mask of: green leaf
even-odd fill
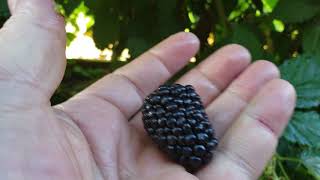
[[[160,1],[156,1],[157,9],[156,8],[157,18],[157,28],[160,38],[164,38],[170,35],[179,31],[183,30],[184,29],[180,26],[180,23],[177,18],[176,14],[177,10],[177,1],[167,0],[162,0]]]
[[[95,18],[95,23],[93,27],[93,37],[96,44],[98,48],[103,49],[109,45],[107,44],[113,43],[119,39],[120,33],[120,24],[119,19],[117,15],[112,13],[105,13],[105,15],[98,14]]]
[[[263,9],[263,4],[262,0],[252,0],[252,1],[257,8],[259,10]]]
[[[232,26],[233,30],[233,34],[231,38],[231,43],[236,43],[242,45],[248,49],[251,53],[253,57],[253,59],[258,59],[262,58],[263,54],[262,45],[259,38],[258,37],[252,30],[253,29],[248,26],[240,24],[235,24]]]
[[[66,33],[67,38],[67,42],[66,43],[68,47],[71,43],[76,37],[76,35],[72,33]]]
[[[141,38],[133,37],[131,38],[129,38],[127,42],[127,47],[130,51],[130,55],[131,53],[132,58],[134,58],[138,56],[143,53],[143,52],[149,48],[149,46],[148,42]]]
[[[320,66],[319,64],[320,58],[304,55],[287,61],[282,65],[280,67],[282,78],[289,81],[295,88],[297,92],[297,108],[308,108],[317,107],[320,103]]]
[[[121,1],[117,0],[90,0],[92,1],[88,0],[86,0],[84,1],[86,6],[92,10],[95,11],[99,9],[106,9],[110,8],[113,9],[117,9],[117,11],[120,7]]]
[[[8,17],[10,13],[8,7],[7,0],[0,0],[0,17]]]
[[[132,5],[130,8],[132,12],[132,16],[129,17],[129,21],[123,29],[123,31],[129,38],[136,37],[143,37],[143,39],[149,39],[147,40],[154,39],[154,38],[155,30],[157,29],[156,25],[155,25],[157,21],[156,20],[157,18],[155,14],[156,14],[154,8],[154,4],[152,1],[146,0],[132,0]],[[145,15],[148,14],[147,16]]]
[[[263,8],[264,12],[268,13],[272,12],[274,8],[278,2],[278,0],[262,0],[263,6],[264,6]]]
[[[319,148],[320,146],[320,117],[318,113],[316,112],[299,112],[299,111],[294,114],[283,136],[287,140],[293,143],[295,143],[312,147],[316,147]]]
[[[56,2],[62,6],[65,12],[65,15],[68,16],[84,1],[82,0],[56,0]]]
[[[309,180],[314,180],[314,176],[311,172],[306,166],[305,167],[301,158],[301,154],[304,152],[310,151],[310,147],[300,145],[290,142],[283,137],[281,138],[280,139],[279,144],[277,148],[277,158],[284,166],[284,168],[287,173],[289,177],[290,178],[285,180],[294,180],[298,179]]]
[[[120,34],[120,17],[119,13],[120,2],[117,0],[98,0],[96,1],[85,1],[85,5],[90,8],[91,11],[94,16],[95,20],[95,24],[93,26],[93,38],[98,48],[103,49],[109,45],[110,43],[114,43],[119,40]]]
[[[245,11],[247,11],[250,7],[250,3],[248,1],[244,0],[238,0],[238,4],[236,8],[230,13],[228,18],[230,21],[235,19],[239,17],[241,17],[241,15],[243,15]]]
[[[315,148],[311,149],[308,149],[303,152],[300,157],[304,165],[308,170],[309,173],[313,175],[316,179],[320,179],[320,149],[316,149]]]
[[[225,14],[228,15],[236,8],[238,4],[238,0],[227,0],[229,1],[224,1],[223,3],[225,11]]]
[[[320,25],[316,25],[308,28],[303,32],[303,49],[305,53],[315,54],[320,56]]]
[[[91,9],[94,15],[95,19],[95,23],[93,27],[93,38],[98,48],[102,49],[106,47],[108,44],[113,43],[119,39],[120,33],[120,24],[118,12],[118,1],[116,0],[97,0],[99,1],[89,3],[89,0],[87,4]]]
[[[279,19],[285,22],[286,23],[296,23],[305,21],[313,17],[318,13],[320,12],[320,5],[319,1],[315,0],[280,0],[275,8],[273,12],[273,17],[277,19]]]

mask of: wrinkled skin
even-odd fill
[[[182,68],[197,51],[199,47],[199,40],[191,33],[178,33],[165,40],[129,64],[106,76],[79,94],[62,104],[52,107],[49,100],[62,79],[66,65],[65,54],[65,35],[63,18],[55,13],[51,0],[9,0],[10,9],[13,15],[0,32],[0,140],[0,179],[23,180],[71,180],[164,179],[206,180],[217,179],[257,179],[274,151],[278,140],[292,113],[295,102],[295,91],[289,83],[279,79],[279,73],[276,67],[269,62],[260,60],[250,64],[250,54],[246,49],[238,45],[228,45],[217,51],[180,79],[177,83],[193,85],[203,100],[207,112],[221,142],[212,162],[196,174],[189,174],[180,166],[168,160],[148,139],[142,127],[140,108],[144,97]]]

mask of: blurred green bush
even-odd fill
[[[320,118],[319,114],[320,96],[320,0],[314,0],[182,0],[87,0],[56,0],[58,11],[65,15],[68,22],[78,29],[76,19],[77,13],[84,11],[93,18],[93,22],[88,26],[87,34],[91,34],[98,48],[103,49],[112,45],[113,56],[111,61],[91,61],[69,60],[65,77],[61,85],[52,99],[53,104],[64,101],[102,76],[127,63],[118,60],[125,47],[130,50],[131,60],[164,38],[178,31],[189,31],[194,33],[201,39],[201,48],[196,57],[196,63],[192,63],[176,76],[175,79],[181,74],[194,66],[204,58],[218,48],[229,43],[238,43],[248,48],[251,52],[254,59],[268,59],[280,67],[283,78],[289,81],[295,86],[298,93],[298,101],[295,113],[281,140],[277,151],[261,178],[262,179],[320,179]],[[9,15],[5,0],[0,0],[0,27]],[[67,33],[68,44],[76,38],[76,33]]]

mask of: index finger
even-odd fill
[[[100,80],[82,93],[82,94],[93,95],[107,101],[118,109],[124,114],[126,118],[129,118],[137,112],[142,105],[144,98],[160,85],[166,81],[175,73],[188,63],[191,57],[193,57],[198,50],[199,46],[199,41],[197,37],[190,33],[181,32],[168,38],[145,53],[132,62]]]

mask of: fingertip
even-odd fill
[[[180,50],[186,53],[188,53],[193,54],[197,52],[200,47],[200,41],[197,36],[192,33],[186,32],[180,32],[170,36],[160,43],[153,48],[152,49],[153,51],[168,50],[172,49],[173,50]],[[171,49],[166,49],[169,48]]]
[[[248,50],[242,46],[235,44],[231,44],[223,47],[219,49],[211,55],[205,60],[199,64],[198,69],[202,73],[200,74],[205,74],[205,77],[216,86],[219,91],[223,91],[231,82],[249,66],[251,60],[251,56]]]
[[[289,110],[288,109],[289,115],[291,115],[295,107],[297,97],[295,88],[292,84],[287,81],[279,78],[277,83],[282,84],[278,86],[281,86],[284,99],[285,102],[287,102]]]
[[[177,43],[181,42],[182,47],[180,48],[185,52],[190,54],[187,54],[191,57],[195,55],[195,53],[197,53],[200,47],[200,41],[198,37],[194,34],[189,32],[180,32],[172,36],[172,41],[176,41]]]
[[[16,6],[16,2],[18,1],[14,0],[9,0],[7,1],[11,14],[13,12]]]
[[[214,53],[208,57],[206,61],[202,62],[198,67],[209,74],[213,74],[212,70],[217,71],[224,71],[224,69],[228,69],[230,73],[231,72],[238,72],[236,73],[232,73],[232,77],[223,77],[230,80],[231,81],[237,75],[240,73],[250,64],[251,60],[251,56],[248,50],[242,46],[237,44],[231,44],[223,47],[219,49]],[[212,68],[210,67],[214,67],[214,69]],[[226,85],[221,85],[224,86]]]
[[[253,100],[250,104],[248,108],[246,114],[250,114],[258,119],[261,123],[266,125],[273,132],[278,136],[280,136],[283,130],[287,124],[293,112],[295,107],[296,95],[294,87],[288,82],[284,80],[280,79],[275,79],[267,83]]]
[[[228,88],[227,91],[227,96],[222,96],[220,97],[229,98],[233,98],[229,100],[229,101],[237,103],[242,102],[248,102],[269,82],[274,79],[278,79],[279,77],[279,71],[277,67],[272,63],[268,61],[262,60],[258,60],[260,61],[256,61],[252,64],[241,74],[236,78]],[[224,100],[228,100],[223,98],[222,102]],[[231,97],[230,94],[234,94]],[[236,95],[236,98],[234,98],[234,95]]]
[[[273,63],[269,61],[265,60],[259,60],[254,63],[255,64],[257,64],[255,65],[261,67],[261,69],[262,69],[270,76],[279,78],[280,76],[280,72],[277,66]]]
[[[13,14],[19,11],[24,11],[25,9],[32,10],[42,11],[43,12],[50,13],[54,11],[54,1],[52,0],[8,0],[8,4],[10,8],[10,9]]]
[[[274,79],[270,81],[269,81],[258,94],[256,97],[255,101],[259,99],[267,99],[268,96],[277,97],[277,102],[285,103],[289,105],[294,105],[296,96],[294,87],[288,81],[281,79]]]
[[[10,0],[8,1],[10,9],[12,16],[5,25],[6,29],[21,29],[21,32],[30,34],[34,33],[38,35],[40,31],[44,32],[43,29],[53,35],[58,35],[59,39],[65,45],[65,20],[63,16],[56,12],[54,2],[53,0]],[[37,31],[31,30],[31,29],[37,28]]]
[[[186,32],[183,31],[179,32],[170,36],[169,38],[173,38],[172,37],[177,39],[178,40],[180,39],[181,40],[190,42],[190,44],[194,44],[199,46],[200,45],[200,41],[198,37],[194,34],[190,32]]]
[[[8,2],[10,9],[10,10],[13,15],[18,15],[20,18],[24,17],[28,17],[25,19],[30,21],[30,20],[38,22],[42,24],[53,24],[53,26],[59,26],[60,29],[63,24],[64,26],[64,17],[56,11],[56,9],[55,4],[53,0],[9,0]]]
[[[170,68],[170,72],[176,72],[189,62],[190,59],[196,54],[199,49],[200,45],[200,41],[199,40],[194,34],[185,32],[179,32],[179,33],[172,35],[148,51],[158,57],[161,57],[165,65]]]
[[[266,87],[265,91],[270,93],[271,95],[273,94],[279,98],[278,101],[282,102],[288,105],[288,106],[285,107],[294,107],[294,106],[296,99],[296,94],[295,89],[293,85],[287,81],[282,79],[274,79],[267,84]]]
[[[250,63],[252,58],[251,54],[249,50],[243,46],[238,44],[230,44],[225,46],[220,49],[221,51],[225,51],[226,55],[230,56],[228,57],[230,58],[242,61],[247,61],[245,62]]]

